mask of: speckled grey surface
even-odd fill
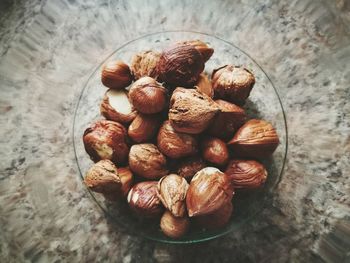
[[[114,1],[78,1],[68,0],[46,1],[19,1],[1,0],[0,5],[0,113],[0,262],[87,262],[102,261],[127,262],[348,262],[350,248],[349,227],[350,159],[350,4],[348,0],[325,1],[252,1]],[[173,246],[152,242],[129,235],[108,220],[91,199],[79,177],[72,144],[72,126],[74,109],[83,85],[95,67],[117,47],[128,41],[145,34],[166,30],[190,30],[214,34],[242,48],[262,66],[278,89],[286,111],[289,134],[289,146],[287,167],[270,206],[258,217],[238,231],[211,242],[189,246]]]

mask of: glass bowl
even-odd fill
[[[269,196],[273,195],[274,189],[280,180],[286,159],[287,147],[287,128],[285,114],[276,88],[260,66],[243,50],[233,44],[212,35],[196,32],[173,31],[149,34],[126,43],[117,49],[97,66],[83,87],[78,101],[74,118],[73,131],[73,138],[76,160],[82,180],[86,172],[93,163],[84,149],[82,138],[84,131],[92,122],[103,118],[99,111],[99,105],[106,90],[101,83],[100,76],[102,64],[109,60],[120,59],[130,64],[132,55],[140,51],[150,49],[159,50],[173,42],[185,40],[198,39],[208,43],[215,51],[212,57],[206,64],[205,71],[210,75],[213,69],[226,64],[243,65],[252,71],[256,78],[256,83],[244,107],[249,117],[265,119],[273,124],[276,129],[280,139],[280,144],[270,159],[264,161],[269,175],[265,186],[257,191],[241,194],[236,194],[233,199],[234,213],[228,225],[220,230],[210,231],[194,228],[183,238],[176,240],[167,237],[160,232],[159,223],[140,219],[134,216],[130,211],[125,202],[113,203],[108,201],[101,195],[90,191],[93,201],[97,203],[107,216],[121,228],[133,234],[139,235],[149,239],[167,243],[175,243],[180,244],[201,242],[216,238],[235,230],[262,211]]]

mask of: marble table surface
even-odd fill
[[[0,231],[0,262],[247,262],[350,262],[350,239],[350,101],[350,2],[346,0],[236,1],[180,1],[46,0],[0,0]],[[237,231],[215,240],[195,245],[178,246],[161,244],[130,235],[108,220],[91,198],[79,176],[72,144],[72,126],[74,110],[84,83],[97,65],[114,50],[126,42],[149,33],[171,30],[191,30],[215,35],[240,47],[261,65],[278,89],[286,112],[289,135],[288,159],[283,177],[270,204],[260,215]]]

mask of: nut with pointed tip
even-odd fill
[[[153,138],[157,133],[158,129],[160,125],[160,116],[158,115],[147,115],[139,113],[134,120],[133,120],[128,128],[128,134],[131,139],[135,142],[140,143],[146,142]]]
[[[160,227],[163,233],[167,236],[175,239],[180,238],[185,235],[188,231],[189,230],[190,222],[188,217],[176,217],[169,212],[170,211],[165,211],[165,212],[161,218],[160,223]]]
[[[130,190],[127,197],[127,201],[131,210],[136,214],[140,216],[148,218],[152,218],[160,216],[164,210],[164,208],[157,194],[157,181],[147,181],[145,182],[141,182],[133,186]]]
[[[219,112],[219,108],[216,104],[211,98],[204,94],[202,94],[197,91],[193,89],[188,89],[177,87],[172,95],[170,102],[169,119],[172,126],[176,131],[184,133],[194,134],[198,134],[204,131],[209,125],[215,116]]]
[[[251,160],[233,160],[229,162],[225,172],[230,178],[232,184],[235,189],[241,188],[244,189],[253,189],[261,187],[265,183],[267,176],[267,172],[263,165],[257,161]]]
[[[186,158],[180,161],[177,166],[177,174],[183,177],[188,180],[190,180],[197,172],[206,167],[206,164],[202,158],[198,156],[194,156],[192,157]]]
[[[149,51],[143,51],[138,53],[133,56],[131,64],[131,70],[136,80],[144,76],[148,76],[156,79],[158,76],[157,69],[157,65],[160,57],[160,53],[157,52],[152,50],[147,50]]]
[[[167,103],[167,90],[159,83],[154,79],[150,77],[143,77],[134,82],[130,89],[129,93],[129,97],[131,102],[136,109],[140,112],[146,114],[152,114],[157,113],[163,110]]]
[[[226,164],[229,158],[229,152],[225,142],[217,138],[213,137],[206,137],[202,140],[201,147],[202,153],[202,157],[207,161],[215,165],[222,166]]]
[[[158,133],[157,140],[157,144],[160,151],[167,156],[175,159],[192,155],[198,152],[198,144],[196,139],[193,135],[181,133],[175,131],[171,124],[169,120],[168,120],[163,123]]]
[[[136,112],[129,100],[127,92],[124,90],[117,90],[109,89],[105,94],[100,106],[100,112],[106,119],[122,123],[130,123],[136,116]]]
[[[136,174],[147,179],[158,179],[168,174],[167,163],[165,156],[162,154],[154,144],[138,144],[132,146],[130,150],[129,157],[129,166],[131,170]]]
[[[204,228],[212,230],[215,229],[219,229],[227,225],[232,215],[233,210],[233,206],[231,201],[226,203],[215,212],[212,214],[195,217],[195,222],[200,226]]]
[[[118,175],[117,167],[109,160],[101,160],[93,165],[88,171],[85,176],[84,181],[87,186],[93,191],[104,194],[119,193],[121,189],[122,185],[121,179]]]
[[[201,93],[205,94],[211,98],[213,98],[214,94],[214,92],[211,81],[208,78],[204,73],[201,73],[196,83],[195,84],[196,89]]]
[[[119,61],[110,61],[103,65],[102,69],[101,80],[104,86],[105,86],[112,89],[123,89],[130,85],[132,81],[132,76],[128,65],[123,62],[118,60]]]
[[[204,60],[204,62],[208,61],[213,54],[214,53],[214,49],[209,47],[207,44],[200,40],[189,40],[191,41],[186,41],[178,43],[179,44],[191,45],[197,49],[197,50],[202,56]]]
[[[218,169],[213,167],[207,167],[196,173],[196,175],[192,179],[189,186],[186,197],[186,203],[189,216],[192,217],[211,214],[217,211],[224,204],[231,201],[234,192],[229,177]]]
[[[238,105],[243,105],[248,97],[255,83],[255,77],[248,69],[231,65],[226,65],[214,70],[212,74],[212,81],[215,97],[229,101]]]
[[[117,122],[110,121],[106,120],[101,120],[94,123],[88,128],[85,131],[83,137],[84,146],[86,151],[94,162],[104,159],[108,159],[112,161],[117,164],[125,164],[128,158],[129,148],[127,144],[127,135],[126,130],[123,125]]]
[[[158,183],[158,187],[157,188],[159,197],[165,208],[167,208],[174,216],[179,217],[184,217],[186,214],[186,207],[185,200],[187,191],[189,186],[185,178],[182,177],[175,174],[171,174],[161,178]]]
[[[225,140],[229,139],[235,131],[243,125],[247,118],[244,109],[241,108],[232,103],[222,100],[215,100],[216,104],[220,107],[220,112],[216,116],[213,121],[208,130],[208,133],[213,136],[218,137]]]
[[[252,119],[247,122],[238,130],[234,136],[228,143],[228,145],[233,151],[236,156],[248,158],[255,158],[260,159],[268,157],[275,151],[279,143],[279,139],[276,131],[270,123],[264,120]]]
[[[187,44],[178,44],[170,47],[164,50],[161,54],[158,64],[157,68],[159,75],[160,80],[165,82],[174,86],[180,86],[189,87],[193,85],[197,80],[200,74],[204,69],[204,60],[202,56],[199,52],[194,46]]]

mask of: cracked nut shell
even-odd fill
[[[158,77],[157,69],[157,65],[160,58],[160,53],[157,52],[152,50],[147,50],[149,51],[143,51],[138,53],[134,55],[132,59],[131,65],[130,67],[135,79],[138,79],[142,77],[147,76],[151,77],[155,79]]]

